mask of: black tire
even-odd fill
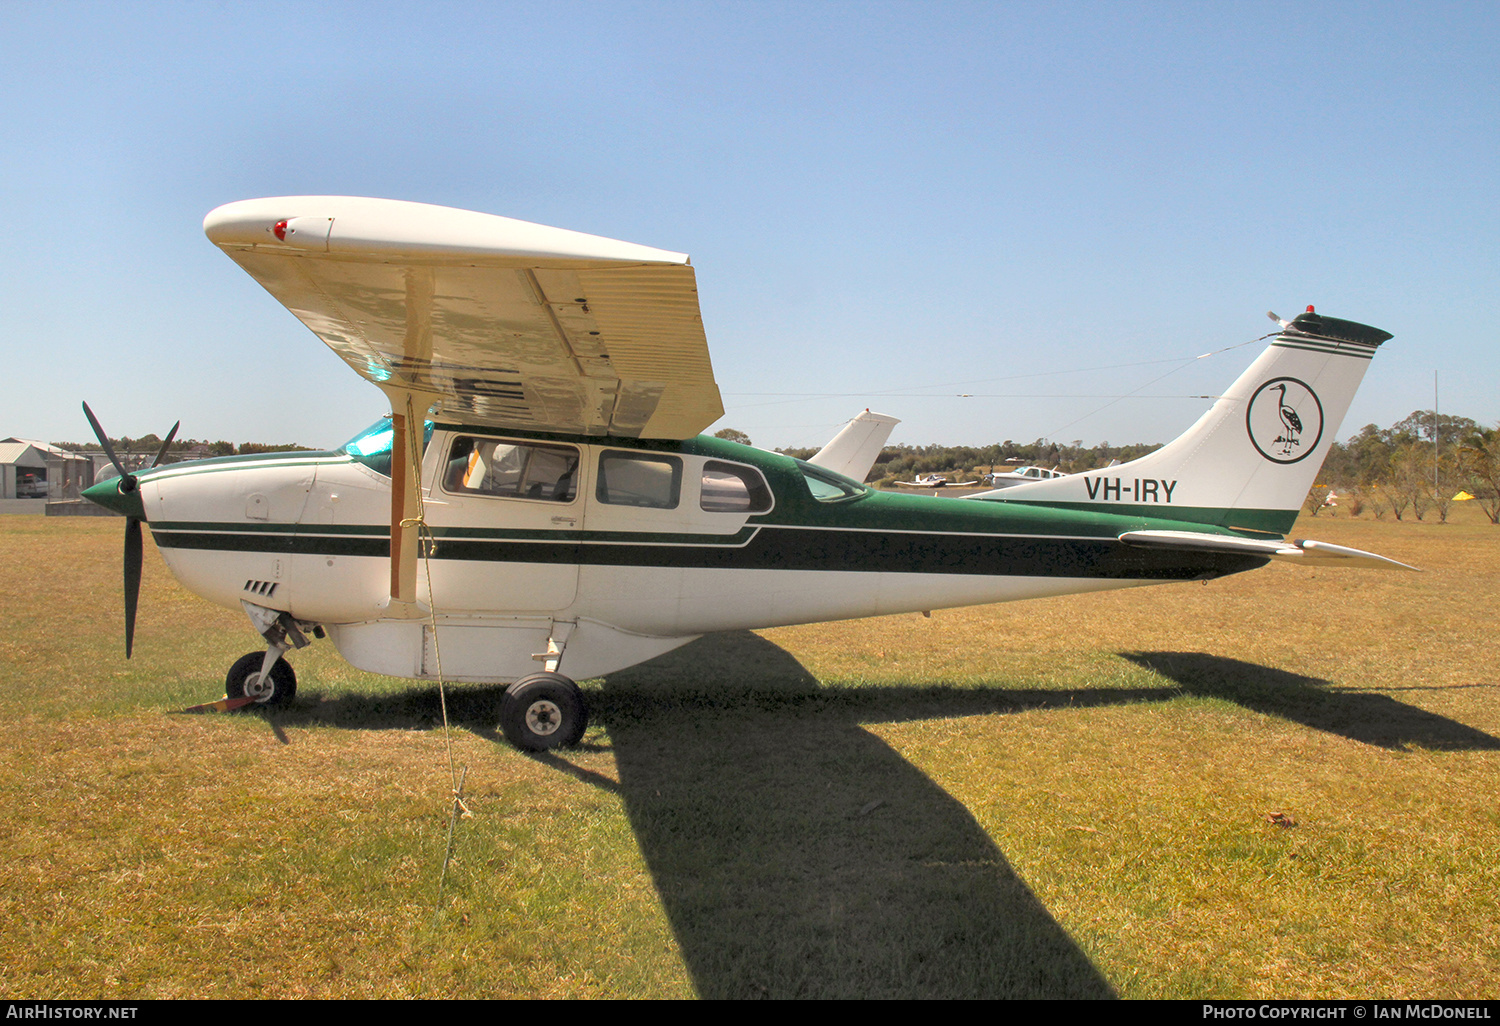
[[[587,706],[582,692],[572,680],[555,672],[542,671],[527,676],[510,685],[501,701],[500,726],[506,738],[516,747],[525,751],[543,751],[576,745],[586,729],[588,717]]]
[[[245,709],[284,707],[292,701],[296,692],[296,677],[294,669],[284,658],[278,659],[270,670],[270,689],[259,688],[260,671],[266,654],[263,650],[246,654],[236,661],[227,673],[225,684],[226,697],[232,699],[255,695],[257,700]]]

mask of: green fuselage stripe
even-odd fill
[[[1133,504],[1118,504],[1110,506],[1085,502],[1066,502],[1054,500],[1030,502],[1019,498],[998,500],[1018,506],[1029,505],[1048,510],[1068,510],[1084,513],[1106,513],[1121,517],[1147,518],[1158,521],[1173,521],[1174,524],[1155,525],[1155,529],[1169,528],[1178,529],[1177,524],[1187,524],[1201,530],[1207,525],[1223,527],[1242,534],[1280,538],[1293,528],[1298,510],[1226,508]]]

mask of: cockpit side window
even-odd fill
[[[387,415],[358,434],[340,449],[376,473],[389,477],[391,473],[394,432],[391,416]],[[424,452],[434,430],[433,421],[425,421],[422,447]]]
[[[798,459],[798,466],[802,473],[812,495],[818,501],[828,503],[846,501],[864,496],[870,491],[867,487],[851,479]]]
[[[443,480],[443,488],[454,495],[467,493],[558,502],[572,502],[576,496],[580,451],[572,446],[507,441],[482,437],[462,436],[455,439],[448,455]]]

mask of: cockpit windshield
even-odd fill
[[[392,418],[387,415],[359,433],[340,449],[379,474],[389,477],[391,472],[394,432]],[[424,453],[434,429],[433,421],[424,421],[423,448]]]
[[[798,459],[798,466],[814,498],[821,502],[840,502],[864,496],[870,491],[866,486],[849,478]]]

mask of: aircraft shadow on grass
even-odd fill
[[[1410,746],[1438,750],[1500,750],[1500,739],[1454,720],[1395,700],[1384,694],[1357,691],[1322,680],[1248,662],[1201,653],[1149,652],[1121,653],[1122,657],[1175,682],[1183,691],[1195,695],[1225,699],[1253,711],[1281,717],[1303,725],[1371,745],[1396,750]]]
[[[535,757],[563,772],[619,793],[698,992],[703,997],[1114,997],[1114,989],[1021,879],[969,811],[860,723],[1014,710],[1043,700],[940,687],[879,688],[864,696],[828,691],[783,649],[747,631],[707,637],[649,663],[608,676],[602,691],[588,691],[592,721],[607,727],[619,783],[569,763],[566,752]],[[323,724],[356,729],[430,729],[439,715],[435,688],[380,695],[319,695],[313,688],[272,720],[282,726]],[[462,687],[448,692],[450,720],[500,742],[493,719],[502,687]]]
[[[610,675],[601,691],[589,691],[592,719],[607,728],[619,782],[570,763],[565,753],[535,756],[560,771],[620,794],[699,993],[706,997],[1112,997],[1115,990],[1024,883],[968,810],[862,725],[1066,706],[1078,708],[1166,700],[1185,693],[1210,696],[1385,748],[1414,744],[1437,749],[1494,749],[1500,741],[1462,724],[1376,694],[1348,693],[1315,678],[1200,653],[1125,653],[1123,657],[1176,683],[1177,688],[1101,688],[1070,691],[979,689],[932,686],[825,689],[787,652],[755,634],[738,632],[709,636],[646,664]],[[435,688],[381,695],[342,695],[296,706],[274,717],[282,725],[322,723],[350,728],[431,728],[439,715]],[[499,742],[493,716],[502,687],[455,688],[448,697],[453,723]]]
[[[861,724],[876,718],[908,718],[914,698],[928,716],[982,695],[945,689],[876,689],[854,700],[826,691],[789,653],[751,633],[734,633],[701,640],[656,661],[609,676],[599,705],[611,733],[625,806],[699,993],[706,997],[1111,997],[1115,991],[1021,879],[967,809]]]

